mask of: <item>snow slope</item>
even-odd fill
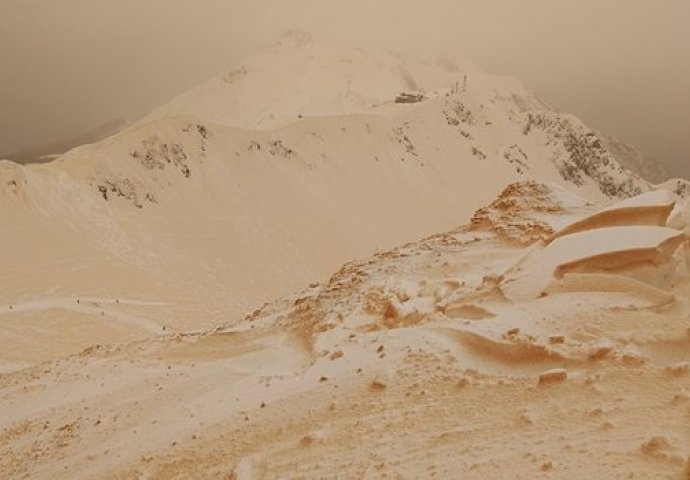
[[[326,276],[344,262],[461,224],[513,181],[542,180],[593,203],[606,202],[649,190],[649,183],[621,168],[592,130],[574,117],[553,111],[513,80],[491,76],[474,67],[447,59],[433,62],[410,60],[387,52],[370,52],[325,45],[294,32],[228,73],[160,107],[139,123],[101,142],[77,148],[48,164],[23,166],[0,161],[0,305],[9,310],[12,304],[92,297],[157,302],[157,307],[131,307],[131,314],[161,328],[184,330],[206,327],[239,317],[256,306]],[[58,351],[76,351],[86,343],[107,340],[96,334]],[[401,92],[425,95],[418,103],[395,103]],[[104,308],[96,321],[119,321]],[[43,323],[50,330],[60,330],[64,308],[59,307],[61,322]]]
[[[539,298],[511,298],[503,295],[505,273],[543,258],[554,247],[555,264],[600,253],[652,248],[667,239],[685,238],[681,230],[653,225],[594,229],[560,237],[543,250],[541,245],[525,246],[505,232],[533,234],[528,225],[558,225],[562,216],[593,216],[599,210],[557,187],[531,182],[510,185],[474,218],[485,219],[346,264],[320,284],[264,305],[243,320],[232,319],[211,329],[86,348],[79,354],[0,376],[0,472],[7,478],[227,478],[236,479],[345,477],[350,478],[686,478],[689,471],[687,424],[690,384],[687,323],[690,274],[678,268],[664,287],[654,287],[619,271],[565,273],[560,284]],[[687,239],[666,257],[670,263],[681,265],[688,254]],[[606,237],[599,245],[576,242],[579,235]],[[651,262],[646,268],[661,275],[667,267]],[[647,196],[632,202],[638,207],[658,201]],[[540,269],[536,280],[552,279],[551,271]],[[576,249],[559,250],[559,242],[576,243]],[[24,311],[41,306],[34,303],[18,306]]]

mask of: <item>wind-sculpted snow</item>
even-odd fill
[[[661,190],[637,196],[609,206],[571,222],[531,249],[524,257],[506,272],[501,283],[501,291],[510,299],[537,298],[546,294],[547,290],[565,276],[575,273],[610,274],[623,275],[667,289],[673,282],[679,266],[683,269],[685,262],[679,262],[676,253],[680,251],[683,257],[685,249],[679,249],[688,239],[682,229],[666,227],[669,217],[675,206],[675,202],[666,191]],[[594,277],[601,286],[602,277]],[[570,289],[575,284],[569,280]],[[634,284],[627,284],[635,291]]]
[[[577,220],[565,226],[551,236],[549,242],[560,237],[583,231],[606,227],[641,225],[665,226],[676,203],[665,190],[657,190],[633,197],[614,204],[583,218]]]
[[[0,375],[0,472],[6,477],[214,478],[343,477],[453,478],[570,477],[612,478],[632,476],[682,478],[688,469],[686,425],[690,363],[687,317],[688,276],[667,266],[684,255],[677,245],[686,237],[678,230],[654,225],[596,228],[562,236],[546,246],[540,240],[530,248],[505,235],[505,230],[484,224],[457,228],[346,264],[322,282],[257,308],[244,318],[229,318],[213,328],[188,332],[165,328],[160,336],[132,341],[116,328],[116,321],[154,329],[158,320],[191,313],[183,304],[89,297],[20,302],[0,315],[6,330],[19,322],[41,325],[28,315],[57,308],[79,315],[94,311],[119,342],[85,347],[77,354],[32,366],[9,344],[3,346],[6,373]],[[551,185],[524,183],[510,186],[486,211],[493,225],[514,220],[510,215],[493,215],[504,205],[524,219],[534,216],[555,227],[561,217],[592,215],[596,208]],[[549,280],[543,295],[511,295],[510,283],[531,268],[537,281]],[[84,335],[87,317],[79,316],[78,328],[66,332]],[[638,207],[661,199],[654,195],[631,202]],[[666,278],[652,285],[649,278]]]

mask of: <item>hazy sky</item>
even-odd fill
[[[590,125],[613,134],[665,162],[677,174],[690,175],[690,0],[168,0],[0,0],[0,154],[81,133],[114,118],[134,119],[173,96],[225,70],[291,27],[309,30],[318,37],[361,46],[387,47],[416,55],[435,55],[455,50],[471,58],[491,72],[514,75],[544,99],[583,118]]]

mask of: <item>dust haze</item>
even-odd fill
[[[690,478],[690,179],[667,179],[663,168],[605,132],[631,142],[690,177],[686,164],[688,0],[396,1],[0,0],[0,154],[0,206],[0,479],[176,479],[375,478],[484,480],[498,478]]]
[[[648,155],[664,162],[674,175],[690,176],[690,146],[684,141],[690,119],[690,98],[687,94],[690,67],[688,19],[690,15],[690,3],[684,0],[583,0],[576,2],[557,0],[425,1],[369,1],[300,0],[296,1],[178,0],[62,0],[58,3],[39,0],[0,0],[0,155],[77,135],[116,119],[137,119],[155,106],[222,71],[271,42],[277,35],[290,28],[304,29],[321,38],[347,44],[388,48],[416,56],[436,56],[452,51],[464,55],[494,73],[516,76],[550,103],[578,115],[593,126],[635,145]]]

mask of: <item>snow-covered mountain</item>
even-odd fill
[[[690,288],[690,182],[676,179],[655,187],[621,165],[638,154],[593,131],[577,118],[553,110],[511,79],[493,77],[460,61],[414,61],[386,52],[371,52],[321,45],[302,33],[292,33],[230,72],[165,104],[131,127],[97,143],[80,147],[47,164],[24,166],[0,160],[0,478],[324,478],[535,478],[688,477],[687,432]]]
[[[212,325],[325,276],[348,260],[461,224],[512,182],[536,180],[557,184],[595,203],[625,197],[649,190],[648,182],[621,167],[599,136],[577,118],[552,110],[513,79],[493,76],[458,60],[418,61],[393,54],[323,45],[307,35],[293,32],[223,75],[167,103],[130,128],[100,142],[74,149],[49,164],[24,166],[0,161],[0,214],[3,224],[0,239],[0,302],[11,303],[23,298],[112,298],[136,295],[168,304],[153,322],[178,329]],[[151,331],[150,323],[120,318],[134,330]]]

